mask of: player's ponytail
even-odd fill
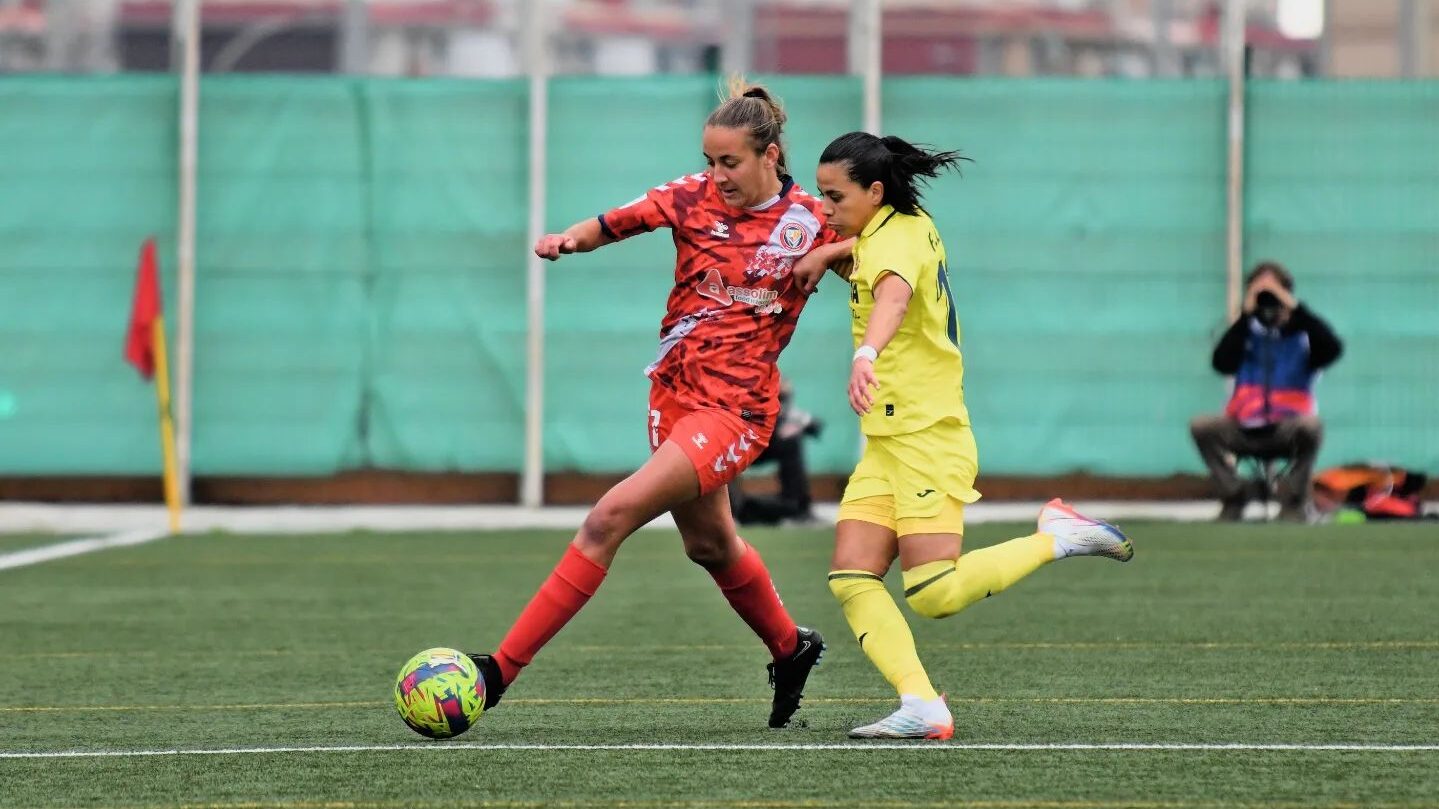
[[[708,117],[705,125],[745,129],[757,154],[761,153],[773,142],[779,150],[779,156],[776,168],[779,175],[788,174],[783,135],[783,129],[787,116],[780,102],[761,85],[749,83],[744,77],[736,74],[729,78],[726,89],[721,95],[721,104]]]
[[[881,182],[883,189],[883,203],[891,205],[897,212],[913,215],[920,210],[921,187],[947,170],[958,171],[960,162],[968,159],[957,151],[936,151],[912,144],[896,136],[878,137],[866,132],[851,132],[836,139],[827,146],[820,157],[819,163],[846,164],[849,178],[866,189],[875,182]]]

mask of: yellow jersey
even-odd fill
[[[969,419],[963,396],[963,367],[958,320],[948,282],[945,248],[930,217],[922,211],[914,215],[902,214],[885,204],[862,230],[853,248],[853,266],[849,280],[854,346],[862,344],[874,304],[874,285],[890,272],[905,280],[913,292],[906,314],[897,333],[880,353],[874,371],[880,383],[871,411],[860,419],[863,434],[876,436],[906,434],[920,430],[951,416],[968,425]]]

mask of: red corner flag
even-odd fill
[[[181,504],[178,483],[178,465],[172,416],[170,410],[170,396],[166,355],[166,343],[155,240],[151,238],[146,240],[141,250],[130,318],[126,335],[123,355],[125,360],[136,367],[145,379],[154,378],[162,446],[165,500],[168,508],[171,533],[179,533]]]
[[[159,282],[155,240],[151,238],[146,240],[141,250],[129,324],[125,340],[124,351],[125,360],[135,366],[146,379],[152,378],[155,370],[156,350],[153,339],[153,324],[162,314],[161,292]]]

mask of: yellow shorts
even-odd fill
[[[963,506],[978,500],[981,494],[972,487],[978,472],[977,449],[970,427],[953,418],[948,418],[917,432],[890,436],[869,436],[863,455],[852,474],[841,501],[838,519],[855,519],[888,527],[901,536],[923,533],[963,533]]]

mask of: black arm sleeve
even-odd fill
[[[1226,376],[1237,374],[1243,359],[1245,342],[1248,332],[1248,316],[1241,314],[1223,335],[1213,351],[1212,366],[1215,371]]]
[[[1342,343],[1326,322],[1300,303],[1291,314],[1291,323],[1308,333],[1310,346],[1310,355],[1309,362],[1311,369],[1318,370],[1329,366],[1341,356],[1343,349]]]

